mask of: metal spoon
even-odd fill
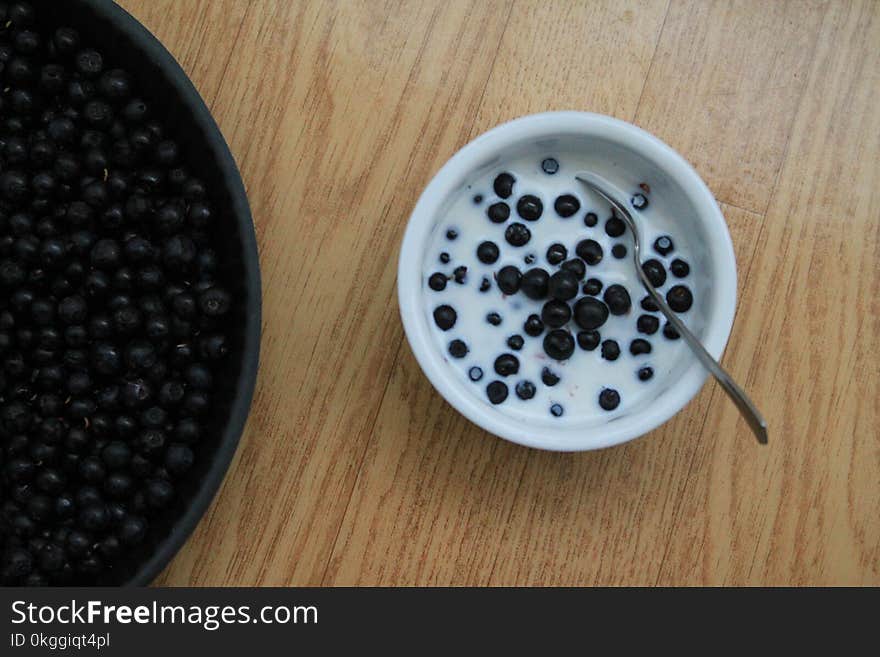
[[[712,374],[734,402],[754,433],[759,443],[766,444],[768,440],[767,425],[761,414],[747,395],[713,357],[709,354],[696,336],[692,333],[669,307],[664,299],[656,290],[642,269],[640,254],[641,249],[640,236],[633,217],[627,208],[607,191],[614,188],[598,175],[588,172],[582,172],[576,175],[577,179],[608,202],[624,221],[633,235],[633,254],[638,276],[642,284],[670,323],[683,338],[706,369]]]

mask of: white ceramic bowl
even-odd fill
[[[533,150],[538,156],[562,147],[589,155],[591,170],[623,189],[630,189],[635,181],[650,180],[652,203],[675,221],[676,233],[688,235],[691,259],[701,276],[695,282],[697,302],[689,315],[689,324],[715,358],[720,357],[728,340],[736,305],[736,264],[730,236],[723,216],[711,192],[692,167],[679,154],[657,138],[630,124],[607,116],[577,112],[553,112],[522,117],[492,129],[463,147],[442,167],[423,192],[409,220],[401,248],[398,273],[398,290],[400,310],[408,341],[422,369],[439,393],[468,419],[497,436],[526,446],[559,451],[576,451],[602,448],[626,442],[655,429],[684,407],[695,396],[707,378],[707,372],[690,353],[666,379],[669,383],[658,395],[601,424],[545,426],[531,426],[476,397],[447,364],[432,337],[425,306],[423,263],[432,234],[452,200],[475,178],[511,158]]]

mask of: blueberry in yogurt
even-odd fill
[[[620,394],[614,389],[607,388],[602,390],[599,396],[599,404],[604,410],[609,411],[616,409],[620,403]]]
[[[620,347],[616,340],[609,339],[602,342],[601,349],[601,355],[603,359],[610,361],[614,361],[618,359],[620,355]]]
[[[556,212],[560,217],[565,218],[571,217],[579,211],[580,207],[580,203],[578,199],[570,194],[565,194],[556,198],[554,204],[554,208]]]
[[[494,363],[494,369],[497,374],[501,376],[509,376],[518,373],[519,369],[519,360],[512,354],[506,353],[499,356],[496,359]]]
[[[546,253],[546,260],[551,265],[558,265],[565,261],[568,256],[567,248],[562,243],[554,243],[549,246]]]
[[[651,353],[652,349],[651,343],[642,338],[635,338],[630,344],[630,353],[635,356]]]
[[[637,320],[636,326],[639,333],[651,335],[657,332],[659,328],[659,319],[653,315],[641,314]]]
[[[572,316],[572,310],[568,303],[556,299],[552,299],[544,304],[541,313],[541,319],[545,325],[555,328],[559,328],[568,323]]]
[[[641,193],[636,193],[631,199],[631,203],[634,208],[638,210],[643,210],[647,208],[649,204],[647,197]]]
[[[430,276],[428,280],[428,284],[431,289],[435,291],[441,291],[445,289],[447,284],[447,278],[443,273],[436,272]]]
[[[586,266],[583,260],[577,258],[572,258],[564,262],[561,266],[562,270],[573,273],[578,281],[582,280],[586,274]]]
[[[577,333],[576,339],[580,348],[586,351],[593,351],[598,347],[601,340],[601,334],[596,330],[582,330]]]
[[[524,224],[517,222],[509,224],[505,232],[505,240],[512,246],[517,247],[521,247],[527,244],[531,238],[531,232]]]
[[[601,280],[597,278],[590,278],[583,284],[582,290],[585,295],[595,296],[601,293],[603,288],[603,284]]]
[[[505,199],[511,196],[513,187],[516,181],[513,175],[504,171],[496,177],[493,183],[493,189],[499,198]]]
[[[642,263],[642,269],[648,279],[655,288],[661,287],[665,284],[667,277],[666,271],[662,263],[658,260],[652,258]]]
[[[540,300],[546,298],[548,293],[550,277],[546,270],[539,268],[533,268],[525,272],[522,279],[521,288],[525,295],[534,300]]]
[[[605,231],[608,236],[613,237],[619,237],[623,235],[626,229],[626,226],[623,220],[616,216],[613,216],[607,220],[605,226]]]
[[[529,400],[535,397],[536,391],[536,387],[531,381],[523,380],[518,383],[515,387],[515,392],[518,397],[523,400]]]
[[[532,313],[526,320],[523,326],[523,329],[526,334],[532,337],[540,336],[544,330],[544,323],[538,315]]]
[[[444,304],[436,308],[433,313],[434,320],[436,324],[441,330],[446,331],[450,329],[455,325],[457,318],[457,312],[450,306]]]
[[[654,242],[653,246],[655,251],[661,255],[666,256],[674,250],[674,244],[671,238],[666,235],[664,235],[657,238]]]
[[[496,277],[496,281],[499,288],[504,294],[511,295],[517,293],[521,287],[522,275],[518,268],[512,265],[508,265],[500,269]]]
[[[616,315],[622,315],[627,313],[631,306],[631,300],[628,292],[624,286],[618,284],[614,284],[605,289],[603,298],[611,314]]]
[[[564,301],[568,301],[572,299],[577,295],[579,287],[578,278],[575,274],[567,270],[561,269],[553,274],[549,279],[547,289],[548,293],[552,298]]]
[[[524,156],[501,162],[503,167],[471,181],[468,189],[488,190],[485,202],[466,191],[451,200],[444,216],[440,216],[425,256],[422,277],[427,318],[444,362],[482,402],[522,422],[575,424],[626,412],[653,398],[676,371],[687,350],[672,326],[665,324],[656,304],[643,289],[629,250],[626,225],[605,201],[582,187],[571,173],[591,166],[581,155],[561,153],[550,158]],[[676,233],[674,219],[662,215],[662,199],[656,196],[649,205],[644,187],[630,198],[632,206],[645,214],[646,242],[652,247],[641,266],[644,273],[674,311],[694,323],[701,318],[691,310],[698,302],[699,272],[689,254],[688,235]],[[94,286],[107,288],[97,267]]]
[[[448,351],[451,356],[455,358],[464,358],[468,352],[468,348],[465,342],[459,339],[454,339],[456,340],[451,341],[448,347]]]
[[[554,373],[553,371],[546,367],[543,367],[541,374],[541,379],[543,384],[549,387],[552,387],[558,384],[560,380],[559,376]]]
[[[556,159],[551,157],[552,158],[545,158],[542,162],[542,169],[545,173],[549,175],[553,175],[557,173],[559,169],[559,164]]]
[[[477,256],[480,262],[486,264],[494,264],[498,259],[500,252],[498,246],[494,242],[488,241],[484,241],[477,247]]]
[[[674,312],[681,313],[687,312],[691,307],[693,302],[693,297],[689,288],[684,285],[677,285],[668,290],[666,297],[669,306]]]
[[[509,393],[507,385],[501,381],[495,380],[488,384],[486,391],[489,401],[493,404],[497,405],[503,403],[507,398]]]
[[[510,216],[510,206],[503,202],[496,202],[489,206],[487,213],[488,218],[494,223],[504,223]]]
[[[690,272],[690,267],[687,262],[681,259],[674,259],[670,264],[669,270],[676,278],[686,278]]]
[[[646,295],[640,302],[640,305],[643,310],[650,312],[659,312],[659,308],[654,300],[650,295]]]
[[[533,195],[524,195],[517,201],[517,211],[520,217],[528,221],[537,221],[541,216],[543,212],[543,205],[541,200],[537,197]]]
[[[591,296],[585,296],[578,300],[574,307],[574,319],[576,323],[581,329],[590,330],[596,329],[600,327],[608,320],[609,314],[609,309],[607,305],[601,301]]]
[[[543,344],[544,350],[550,358],[561,361],[566,360],[574,353],[575,341],[570,332],[562,329],[554,329],[545,336]]]
[[[585,239],[578,242],[575,250],[578,257],[589,265],[593,266],[598,265],[601,261],[604,255],[602,247],[595,239]]]

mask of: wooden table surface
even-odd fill
[[[221,491],[191,539],[157,582],[164,585],[817,584],[880,585],[880,43],[880,4],[876,1],[489,1],[121,0],[180,60],[207,101],[235,154],[249,192],[261,253],[264,301],[262,364],[249,425]],[[590,110],[629,120],[660,136],[692,162],[720,201],[735,243],[740,275],[738,315],[723,362],[760,403],[772,428],[769,447],[759,447],[713,381],[673,420],[635,443],[594,453],[560,454],[528,450],[492,437],[460,417],[429,385],[405,341],[396,303],[395,266],[404,225],[420,191],[446,159],[474,136],[511,117],[551,109]]]

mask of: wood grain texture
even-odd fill
[[[635,122],[673,144],[693,164],[719,199],[762,214],[766,210],[788,139],[793,119],[803,88],[825,6],[816,2],[767,2],[763,0],[709,1],[672,0]]]
[[[759,239],[751,279],[742,301],[739,322],[741,339],[732,344],[729,360],[734,375],[761,393],[775,440],[762,454],[721,437],[748,432],[727,404],[714,404],[706,425],[707,434],[718,438],[701,444],[677,519],[662,581],[725,584],[880,584],[880,361],[880,315],[876,292],[880,283],[880,112],[880,15],[877,3],[867,2],[829,6],[781,176]]]
[[[880,312],[875,291],[880,283],[880,50],[880,4],[873,2],[630,0],[626,2],[434,1],[122,0],[178,57],[208,101],[241,167],[254,212],[264,278],[263,358],[253,410],[237,457],[209,514],[157,583],[168,585],[326,584],[880,584]],[[770,448],[758,449],[719,387],[710,382],[684,411],[654,433],[625,446],[584,455],[530,451],[494,438],[465,421],[429,386],[402,337],[394,288],[398,244],[414,201],[435,170],[468,139],[505,119],[547,109],[581,109],[611,114],[651,129],[692,161],[722,202],[739,262],[740,309],[724,362],[760,402],[772,428]]]

